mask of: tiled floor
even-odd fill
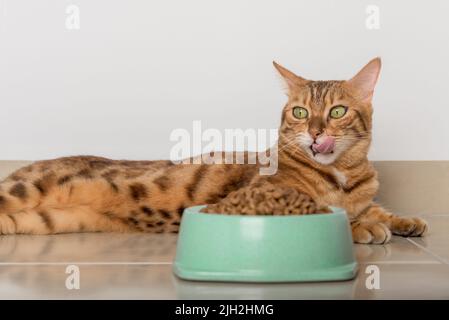
[[[259,299],[449,299],[449,225],[449,214],[424,215],[430,224],[430,233],[424,238],[406,238],[394,237],[391,243],[386,245],[355,245],[355,254],[361,266],[358,275],[353,281],[337,282],[272,284],[251,284],[198,282],[184,281],[177,278],[171,273],[171,263],[175,253],[176,235],[168,234],[70,234],[50,236],[31,236],[21,235],[0,237],[0,299],[46,299],[50,298],[93,299]],[[66,286],[67,276],[66,267],[73,264],[80,268],[80,290],[68,290]],[[380,289],[367,289],[365,282],[368,275],[364,272],[368,265],[377,265],[380,270]],[[15,166],[0,166],[0,177]]]

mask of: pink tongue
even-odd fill
[[[320,153],[327,154],[333,151],[333,150],[335,146],[335,140],[333,137],[327,136],[324,141],[319,144],[314,143],[312,146],[313,151],[317,153]]]

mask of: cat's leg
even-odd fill
[[[369,243],[378,244],[387,243],[390,239],[392,234],[409,237],[422,236],[428,229],[428,225],[426,221],[420,218],[410,217],[401,217],[393,214],[380,206],[376,204],[372,204],[354,221],[351,223],[354,242],[361,243]]]
[[[68,208],[40,208],[28,209],[13,213],[6,213],[0,214],[0,234],[28,234],[43,235],[76,232],[126,232],[133,231],[133,228],[126,219],[114,216],[110,213],[98,213],[88,206],[79,206]]]
[[[384,244],[389,242],[391,238],[392,234],[390,230],[386,225],[381,222],[362,222],[357,220],[352,222],[351,223],[353,241],[356,243],[367,244]]]

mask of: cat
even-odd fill
[[[378,188],[377,173],[366,157],[371,142],[372,112],[371,101],[381,66],[380,58],[374,58],[348,81],[318,81],[306,80],[273,61],[285,85],[288,101],[283,109],[277,147],[278,165],[277,172],[272,175],[261,175],[257,172],[261,164],[227,164],[223,163],[207,164],[175,164],[169,160],[146,161],[113,160],[95,156],[76,156],[35,162],[14,172],[0,183],[0,234],[50,234],[74,232],[178,232],[181,217],[185,208],[193,205],[218,203],[226,200],[227,195],[241,189],[258,188],[266,183],[281,188],[292,188],[312,199],[318,207],[331,205],[344,208],[351,224],[354,243],[383,244],[389,242],[392,234],[404,236],[421,236],[428,230],[427,224],[423,219],[396,216],[372,201]],[[250,155],[245,152],[245,160]]]

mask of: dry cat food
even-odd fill
[[[252,186],[248,186],[232,192],[228,196],[217,203],[208,205],[200,211],[206,213],[217,213],[241,215],[301,215],[319,213],[331,213],[330,209],[326,207],[318,207],[314,201],[307,195],[299,193],[296,189],[291,188],[279,187],[269,184],[265,184],[257,187]]]

